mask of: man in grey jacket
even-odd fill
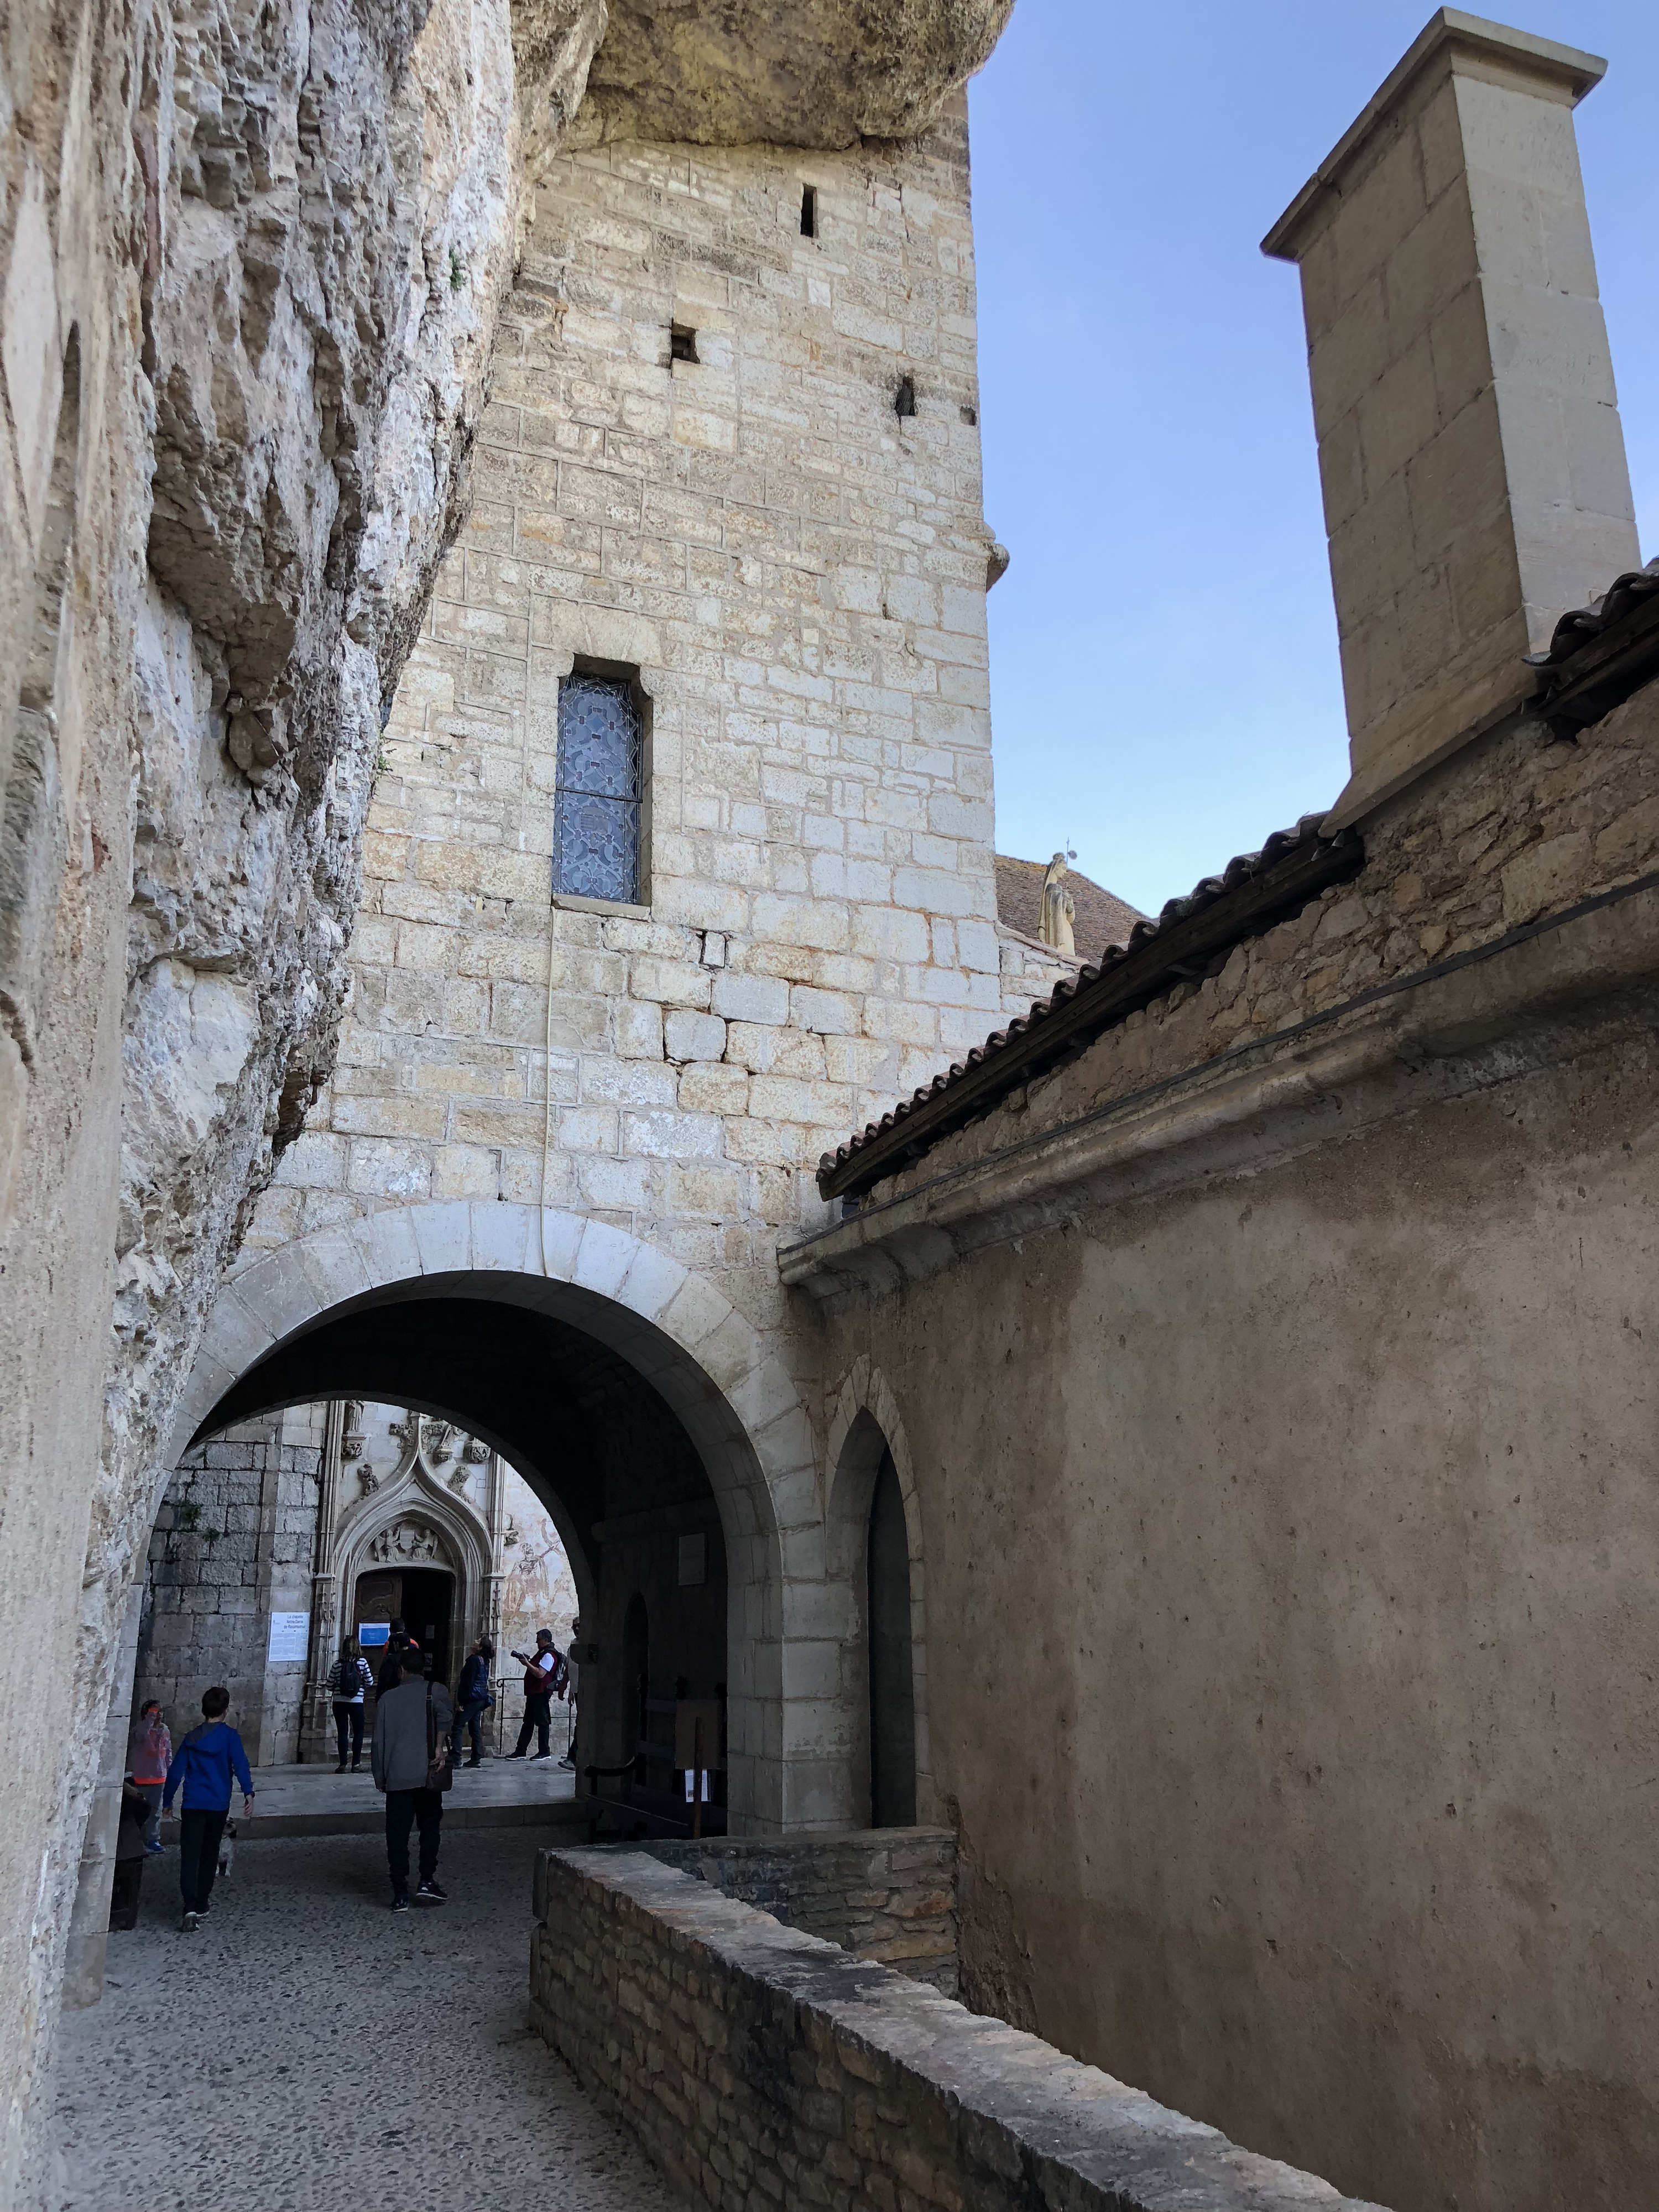
[[[441,1794],[426,1785],[433,1749],[446,1750],[453,1717],[451,1699],[443,1684],[423,1680],[424,1659],[410,1646],[401,1652],[399,1686],[381,1693],[375,1710],[371,1759],[372,1779],[386,1796],[387,1856],[393,1893],[392,1911],[409,1911],[409,1844],[411,1826],[418,1824],[420,1883],[414,1901],[423,1905],[442,1905],[447,1896],[436,1880],[442,1804]]]

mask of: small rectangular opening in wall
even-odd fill
[[[800,232],[805,238],[816,239],[818,234],[817,189],[809,184],[803,185],[800,217]]]
[[[671,325],[671,361],[696,364],[699,359],[696,346],[696,331],[691,327],[677,323]]]
[[[916,394],[913,377],[908,374],[900,381],[894,400],[895,413],[901,418],[913,418],[916,413]]]

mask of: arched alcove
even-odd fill
[[[830,1427],[827,1558],[829,1575],[846,1590],[845,1627],[841,1655],[842,1768],[846,1819],[854,1825],[907,1825],[933,1818],[933,1794],[928,1756],[924,1571],[921,1515],[904,1425],[884,1376],[861,1357],[839,1393]]]

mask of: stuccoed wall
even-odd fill
[[[960,1820],[964,1993],[1261,2149],[1388,2202],[1507,2212],[1644,2203],[1659,2186],[1659,2124],[1650,2084],[1659,1965],[1646,1784],[1659,1765],[1651,1675],[1659,1559],[1651,1380],[1659,1154],[1650,1109],[1659,970],[1659,700],[1646,693],[1566,744],[1534,723],[1476,744],[1367,825],[1364,871],[929,1153],[823,1240],[849,1271],[897,1232],[924,1249],[905,1190],[932,1180],[932,1256],[897,1292],[833,1277],[824,1369],[831,1386],[861,1356],[880,1370],[914,1466],[928,1598],[930,1741],[941,1804]],[[1332,1023],[1240,1064],[1219,1054],[1324,1011]],[[1338,1011],[1440,960],[1437,980]],[[1112,1121],[1108,1109],[1169,1077],[1176,1086]]]

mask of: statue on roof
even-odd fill
[[[1073,926],[1075,911],[1073,896],[1066,884],[1068,854],[1063,851],[1055,853],[1045,872],[1041,896],[1039,933],[1042,942],[1066,956],[1075,956]]]

